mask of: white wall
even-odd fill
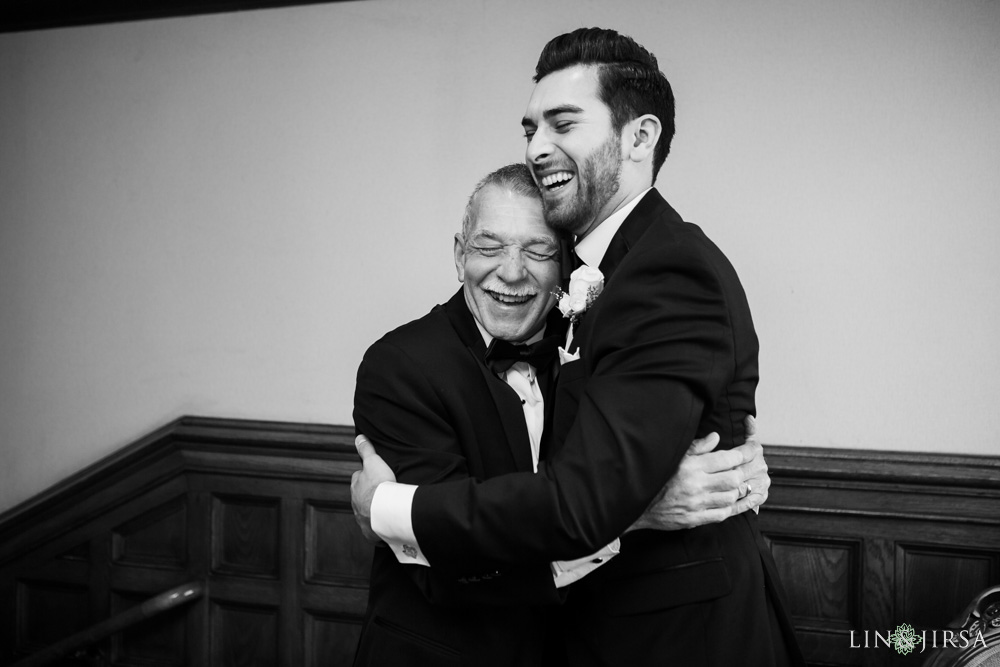
[[[382,333],[447,299],[456,287],[450,241],[470,187],[488,170],[523,157],[519,125],[536,56],[549,37],[584,24],[616,27],[655,51],[679,98],[678,135],[659,187],[684,216],[699,223],[726,250],[744,279],[762,343],[759,409],[767,443],[991,454],[1000,439],[1000,298],[1000,196],[1000,3],[869,0],[865,2],[528,2],[369,0],[298,8],[0,35],[0,511],[13,505],[181,414],[350,424],[354,373],[365,347]]]

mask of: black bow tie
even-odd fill
[[[544,370],[554,359],[559,343],[559,335],[552,335],[543,338],[532,345],[513,344],[506,341],[494,338],[487,350],[485,360],[491,371],[499,374],[504,373],[516,363],[523,360],[539,371]]]

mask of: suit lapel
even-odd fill
[[[485,365],[486,346],[465,301],[463,292],[461,288],[444,307],[446,313],[452,326],[466,347],[468,352],[474,359],[483,381],[491,396],[495,407],[499,415],[504,437],[517,469],[521,471],[532,471],[531,447],[524,415],[519,398],[514,390],[504,381],[491,372]]]
[[[557,381],[559,376],[560,364],[558,359],[553,359],[549,366],[543,369],[537,369],[539,384],[544,399],[544,413],[543,432],[540,444],[539,460],[545,460],[551,452],[552,440],[554,429],[555,402]],[[566,333],[568,320],[563,317],[558,308],[552,308],[546,319],[546,335],[558,335],[563,342]]]
[[[480,362],[479,367],[487,386],[490,391],[499,414],[509,448],[518,470],[527,471],[533,470],[530,441],[524,414],[519,398],[516,393],[506,382],[495,375],[486,367],[484,363]]]
[[[602,260],[599,268],[605,277],[605,282],[609,281],[616,269],[626,256],[655,220],[664,218],[671,222],[682,222],[682,218],[677,213],[661,196],[655,189],[647,193],[638,203],[615,234]]]

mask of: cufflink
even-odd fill
[[[417,548],[413,546],[408,544],[402,544],[402,551],[405,556],[415,559],[418,557],[418,553]]]

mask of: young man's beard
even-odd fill
[[[546,221],[553,229],[579,234],[589,229],[603,206],[618,192],[623,161],[619,138],[612,132],[607,140],[585,160],[580,171],[577,175],[577,191],[575,197],[570,201],[555,206],[543,197],[543,208]]]

